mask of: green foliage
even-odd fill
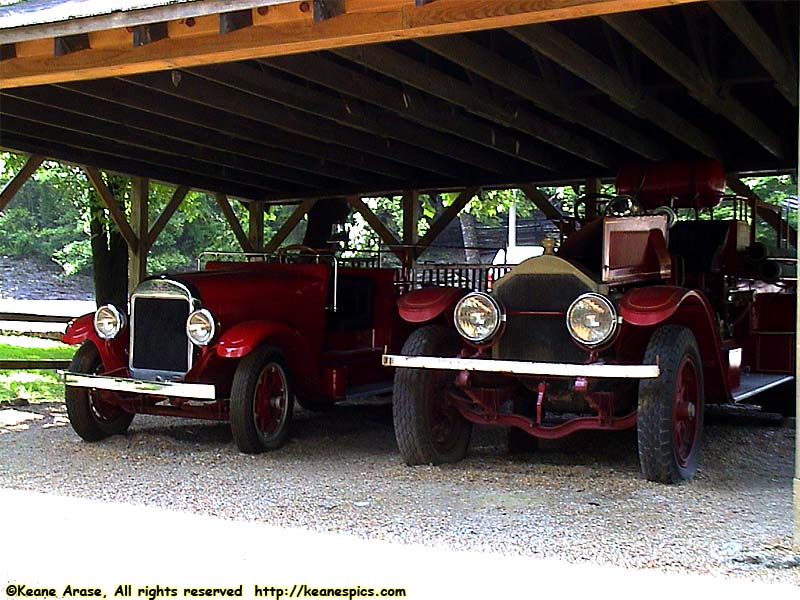
[[[18,371],[0,370],[0,402],[21,398],[31,401],[46,402],[63,401],[64,387],[58,380],[57,372],[50,370],[32,370]],[[22,336],[0,336],[0,359],[27,359],[31,360],[48,359],[70,359],[74,353],[74,348],[54,341]]]

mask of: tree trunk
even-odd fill
[[[459,219],[461,227],[464,244],[464,255],[466,264],[480,264],[480,255],[477,249],[479,244],[478,239],[475,218],[472,214],[462,211],[459,215]]]
[[[106,304],[112,304],[122,311],[126,311],[127,301],[127,285],[128,249],[127,244],[122,236],[113,225],[112,221],[106,217],[103,203],[93,190],[90,197],[90,223],[93,275],[96,303],[100,306]],[[107,185],[116,198],[119,198],[121,189],[111,177]]]

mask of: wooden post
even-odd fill
[[[584,191],[584,195],[588,196],[591,195],[599,194],[601,189],[601,181],[597,178],[587,178],[585,182]],[[597,209],[595,202],[588,202],[585,204],[586,216],[587,221],[599,215]]]
[[[128,288],[130,293],[147,276],[147,257],[149,250],[149,220],[148,216],[149,204],[149,179],[135,176],[132,181],[131,208],[131,227],[137,239],[134,246],[129,246]]]
[[[13,179],[9,181],[0,193],[0,212],[4,209],[13,198],[19,190],[27,181],[41,164],[45,157],[34,155],[29,157],[27,161]]]
[[[404,267],[413,267],[416,262],[418,250],[417,248],[418,238],[418,225],[420,210],[419,195],[417,191],[410,190],[405,192],[402,199],[403,221],[403,242],[405,253]]]
[[[251,202],[248,207],[249,212],[248,237],[250,244],[255,252],[263,252],[264,244],[264,204],[261,202]]]
[[[800,551],[800,428],[795,421],[795,473],[793,483],[794,531],[794,541],[795,549]],[[800,329],[800,303],[797,303],[796,310],[796,345],[795,352],[796,358],[795,381],[796,383],[800,372]],[[800,386],[795,385],[796,393],[795,401],[796,403],[796,415],[800,415]],[[800,281],[800,262],[797,263],[798,275],[798,281]],[[800,111],[798,111],[798,129],[800,133]],[[800,216],[800,202],[796,211],[799,218]],[[800,158],[798,158],[798,168],[800,168]]]

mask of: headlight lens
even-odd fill
[[[471,342],[483,342],[492,337],[498,330],[502,321],[502,314],[498,304],[490,295],[480,292],[473,292],[463,297],[456,305],[454,313],[455,326],[460,335]]]
[[[94,316],[94,328],[100,338],[106,340],[114,339],[125,326],[125,316],[112,305],[104,305],[97,309]]]
[[[597,346],[608,340],[616,330],[618,322],[616,311],[612,303],[604,296],[593,293],[588,293],[582,295],[575,300],[568,309],[566,318],[568,331],[575,340],[587,346]]]
[[[208,310],[204,309],[200,309],[193,312],[188,316],[186,326],[186,333],[192,343],[199,346],[203,346],[208,345],[213,338],[215,334],[216,327],[214,318]]]

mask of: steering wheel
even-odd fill
[[[611,201],[617,196],[601,193],[593,193],[591,194],[587,194],[579,197],[575,200],[573,210],[573,215],[576,221],[583,223],[586,217],[585,210],[583,217],[579,213],[579,208],[582,206],[591,202],[597,203],[599,201],[607,205]],[[603,211],[597,210],[597,214],[605,214],[605,207]]]
[[[673,227],[677,220],[677,215],[674,210],[670,206],[662,205],[650,211],[650,214],[655,215],[662,215],[666,216],[667,220],[667,228],[670,229]]]
[[[643,213],[643,209],[635,197],[628,195],[618,195],[609,200],[604,209],[604,216],[612,216],[619,217]]]

